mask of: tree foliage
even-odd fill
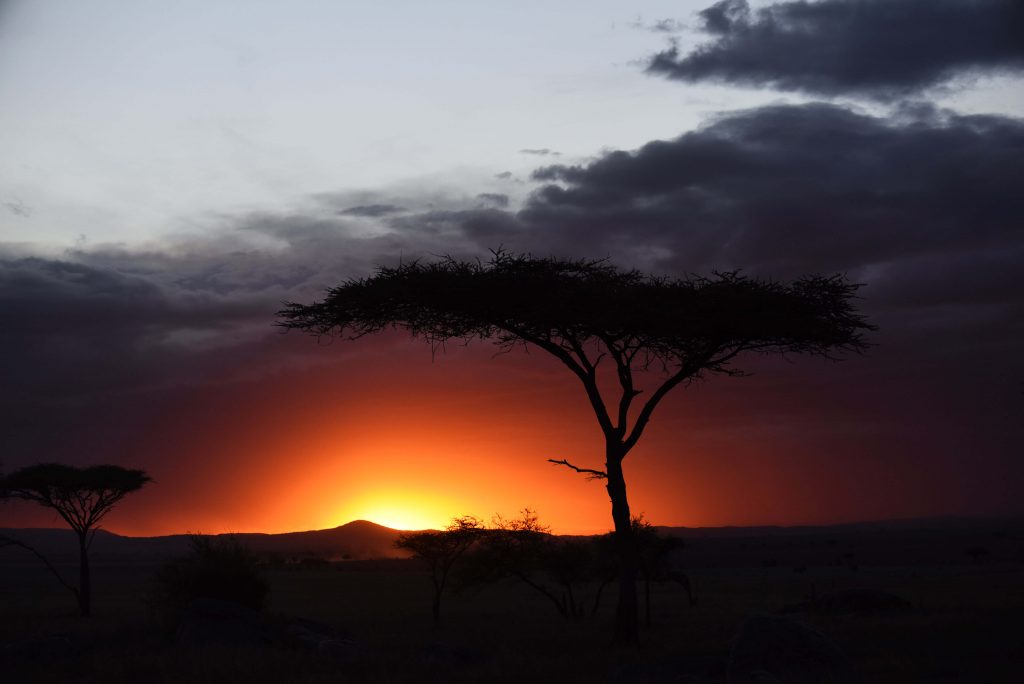
[[[76,533],[83,534],[95,529],[102,519],[128,494],[138,490],[152,480],[145,472],[112,465],[99,465],[82,468],[56,463],[29,466],[13,472],[0,480],[0,486],[5,496],[34,502],[55,511]]]

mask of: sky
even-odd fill
[[[528,506],[559,533],[608,530],[611,509],[601,486],[546,463],[551,457],[599,468],[603,449],[598,426],[574,377],[542,352],[499,355],[484,343],[437,353],[397,332],[353,342],[284,334],[272,324],[284,301],[313,302],[329,287],[403,259],[443,255],[474,259],[497,247],[547,256],[608,258],[617,265],[675,277],[734,269],[763,279],[839,273],[863,285],[857,307],[877,326],[867,353],[838,362],[796,357],[739,359],[749,378],[720,377],[675,391],[625,464],[632,508],[659,525],[811,524],[929,516],[1023,514],[1024,290],[1019,274],[1024,257],[1024,7],[1011,0],[887,0],[604,2],[205,2],[0,0],[0,468],[8,471],[37,462],[113,463],[147,470],[156,482],[125,500],[105,524],[126,534],[318,529],[362,518],[401,528],[437,527],[456,515],[511,515]],[[57,525],[54,516],[25,504],[3,504],[0,526]]]

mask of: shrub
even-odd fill
[[[169,561],[157,573],[155,602],[158,609],[176,614],[182,610],[193,600],[203,598],[220,600],[237,604],[256,610],[262,609],[270,586],[259,571],[258,560],[240,540],[231,536],[215,536],[189,535],[190,551],[188,555]]]

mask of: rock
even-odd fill
[[[29,638],[5,644],[0,649],[0,662],[9,667],[18,666],[29,666],[44,662],[49,663],[75,660],[82,654],[82,647],[69,636],[57,634]]]
[[[327,625],[309,620],[295,618],[289,621],[284,628],[284,635],[289,644],[296,647],[317,652],[340,660],[349,660],[365,656],[366,649],[364,645],[342,634],[337,630]]]
[[[426,645],[423,651],[423,659],[426,664],[449,667],[462,667],[480,664],[486,659],[483,653],[473,649],[449,645],[438,642],[433,642]]]
[[[620,661],[611,671],[610,681],[616,684],[633,684],[637,682],[648,684],[716,684],[722,681],[726,670],[726,664],[723,659],[710,657],[693,657],[681,656],[652,658],[633,656]]]
[[[728,664],[727,680],[729,684],[853,684],[861,681],[851,662],[837,645],[821,633],[801,623],[785,617],[770,615],[755,615],[746,619],[741,626],[733,645]]]
[[[783,606],[779,612],[785,614],[807,612],[814,612],[827,615],[870,614],[874,615],[904,612],[912,609],[912,605],[907,601],[893,594],[880,590],[868,588],[854,588],[825,593],[813,600]]]
[[[834,615],[842,614],[863,613],[875,614],[884,613],[902,612],[912,609],[911,604],[898,596],[881,590],[869,588],[853,588],[823,594],[817,598],[815,609],[822,613]]]
[[[178,644],[192,646],[264,646],[274,641],[273,630],[267,625],[256,611],[240,605],[215,599],[202,598],[191,601],[182,616],[175,634],[175,640]]]

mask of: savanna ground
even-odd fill
[[[825,615],[802,612],[798,617],[835,641],[852,658],[867,683],[1019,682],[1024,669],[1024,565],[1018,555],[1020,540],[1000,541],[1006,550],[980,559],[964,555],[962,549],[931,543],[945,560],[916,565],[792,565],[803,560],[800,541],[780,542],[766,568],[693,567],[689,572],[699,603],[689,607],[684,590],[673,584],[656,585],[653,594],[653,623],[637,648],[613,648],[609,641],[615,589],[610,587],[597,617],[566,623],[543,597],[520,584],[504,583],[446,595],[441,627],[430,624],[430,578],[413,561],[345,562],[312,569],[267,571],[271,587],[266,610],[270,615],[305,618],[329,625],[360,644],[360,654],[344,658],[286,647],[244,648],[181,647],[169,639],[149,604],[157,561],[95,562],[95,617],[75,617],[73,599],[35,563],[7,552],[0,560],[0,643],[6,649],[0,679],[9,682],[436,682],[723,682],[730,644],[742,619],[755,612],[773,612],[817,593],[849,587],[874,587],[902,596],[914,606],[910,611],[878,614]],[[30,657],[9,658],[12,644],[40,644]],[[747,548],[748,542],[721,542],[732,549]],[[700,560],[700,541],[693,545],[695,559]],[[789,545],[792,557],[780,554]]]

